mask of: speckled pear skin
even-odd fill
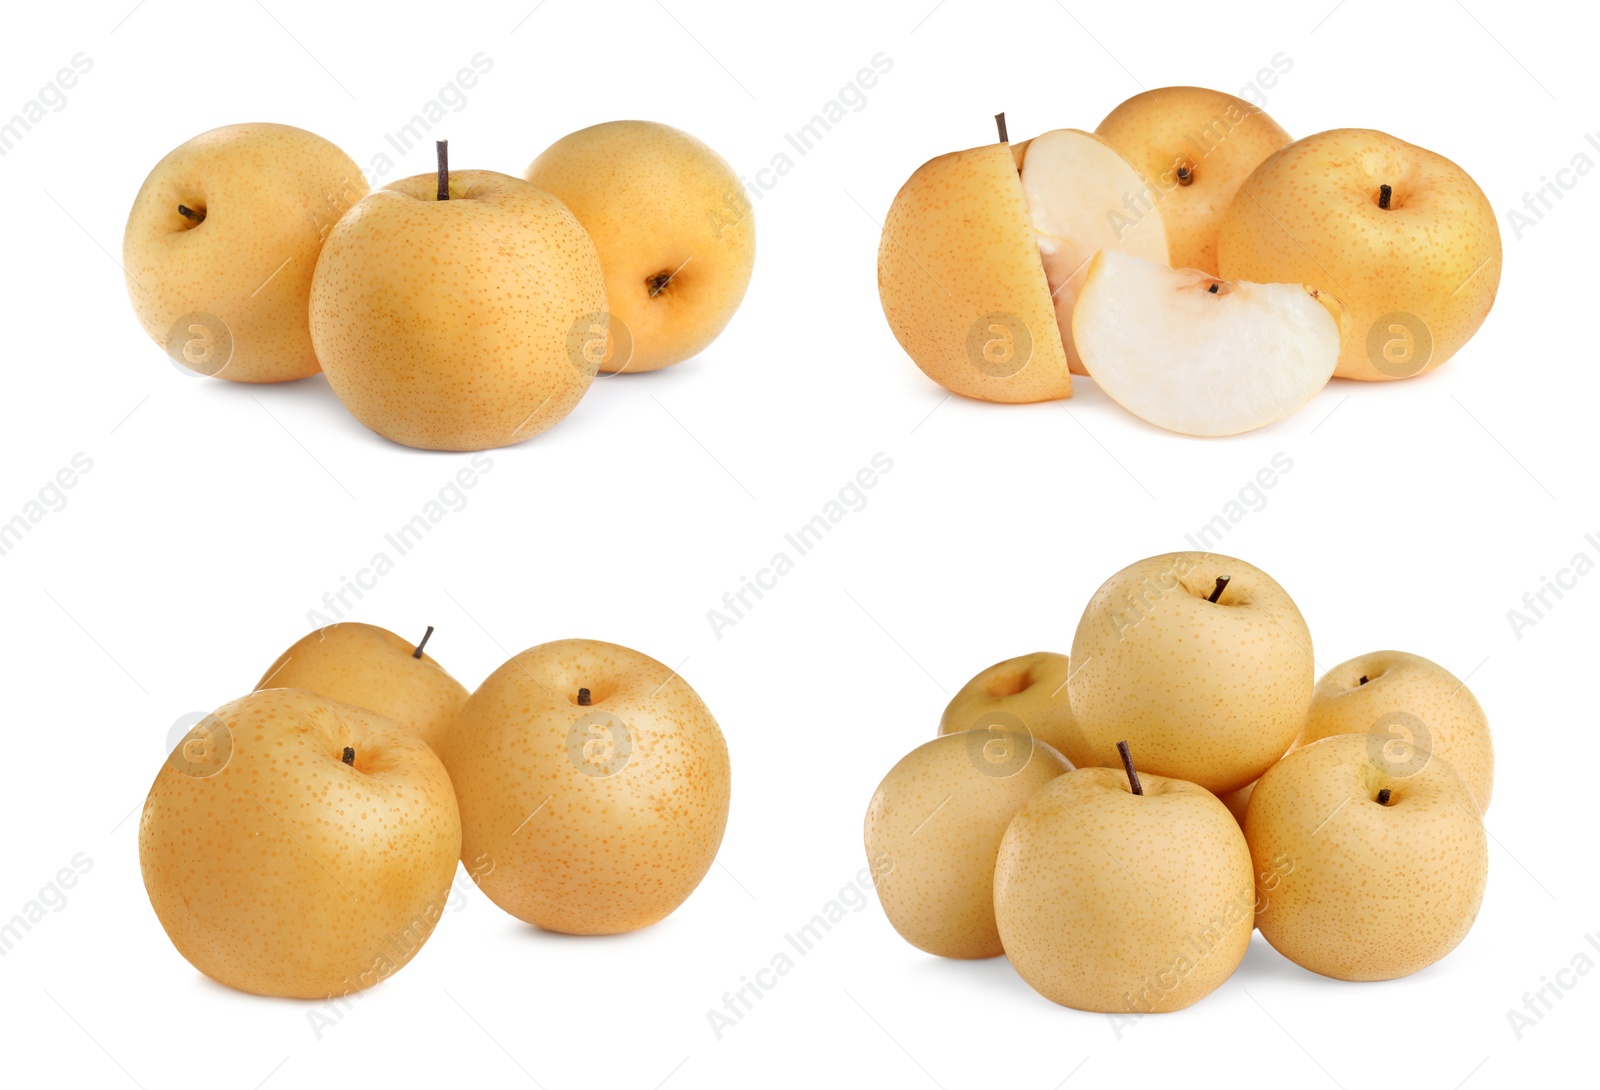
[[[145,803],[139,829],[140,868],[155,913],[178,951],[201,972],[225,985],[256,994],[313,999],[345,994],[379,983],[409,962],[437,925],[449,894],[462,838],[455,796],[443,766],[427,746],[397,725],[369,711],[290,688],[251,693],[219,708],[208,722],[229,740],[230,754],[213,775],[190,774],[211,768],[185,763],[194,731],[162,765]],[[341,761],[345,746],[355,749],[353,765]]]
[[[1221,796],[1250,783],[1284,754],[1303,727],[1311,701],[1315,671],[1309,627],[1286,591],[1264,571],[1236,558],[1204,553],[1170,553],[1141,560],[1117,573],[1096,591],[1079,622],[1071,653],[1074,668],[1068,691],[1074,717],[1099,766],[1120,764],[1115,743],[1127,739],[1142,771],[1189,780]],[[1220,575],[1231,578],[1216,604],[1207,600]]]
[[[604,332],[607,303],[599,258],[592,241],[564,203],[520,179],[488,171],[451,171],[448,201],[438,201],[436,173],[394,181],[364,198],[335,226],[323,248],[311,289],[310,322],[313,341],[331,387],[357,419],[374,431],[407,446],[443,450],[481,450],[520,443],[559,422],[574,408],[593,381],[597,363],[585,350],[585,337],[594,326]]]
[[[1140,773],[1144,795],[1134,796],[1123,769],[1085,768],[1056,779],[1028,803],[1006,830],[995,868],[994,902],[997,922],[1007,955],[1023,980],[1051,1001],[1077,1009],[1105,1013],[1175,1011],[1191,1005],[1225,982],[1242,960],[1252,933],[1254,891],[1249,850],[1235,819],[1214,795],[1189,782]]]
[[[1469,789],[1481,813],[1487,812],[1493,790],[1494,758],[1489,722],[1482,708],[1467,686],[1444,668],[1420,656],[1400,651],[1380,651],[1358,656],[1329,670],[1316,686],[1310,712],[1298,743],[1302,745],[1336,734],[1369,734],[1392,712],[1405,712],[1420,718],[1427,729],[1427,748],[1450,764]]]
[[[744,298],[755,262],[755,227],[751,204],[739,176],[712,148],[686,132],[653,121],[614,121],[579,130],[556,141],[527,167],[523,177],[564,201],[593,238],[606,274],[606,289],[612,315],[626,326],[633,346],[628,359],[604,359],[600,370],[639,372],[659,369],[698,355],[723,331]],[[668,280],[651,282],[663,273]]]
[[[1218,275],[1217,242],[1220,225],[1241,183],[1268,155],[1291,142],[1290,136],[1261,109],[1232,95],[1201,87],[1179,86],[1142,91],[1115,107],[1094,131],[1122,153],[1147,182],[1167,230],[1172,269],[1193,268]],[[1176,174],[1180,166],[1190,171],[1188,184],[1180,183]]]
[[[1485,194],[1459,166],[1444,157],[1376,130],[1338,129],[1306,137],[1272,154],[1248,176],[1225,215],[1218,235],[1218,262],[1223,278],[1303,284],[1335,296],[1350,312],[1351,330],[1343,339],[1337,377],[1386,382],[1442,366],[1477,330],[1493,305],[1501,273],[1502,246],[1495,214]],[[1397,360],[1381,369],[1374,363],[1368,332],[1394,312],[1412,315],[1425,325],[1433,346],[1426,364],[1403,359],[1411,349],[1397,349]],[[1379,345],[1404,335],[1384,322],[1377,335]],[[1392,185],[1391,208],[1377,206],[1381,184]]]
[[[442,744],[441,754],[461,801],[463,828],[462,861],[488,898],[515,917],[548,930],[572,934],[610,934],[635,930],[662,920],[688,898],[712,865],[725,829],[730,799],[729,756],[722,733],[708,708],[685,680],[667,666],[639,652],[600,641],[573,638],[533,647],[504,663],[475,691]],[[590,689],[592,704],[579,705],[579,688]]]
[[[150,172],[133,203],[123,239],[123,264],[130,301],[143,328],[164,351],[174,322],[194,313],[211,314],[225,324],[233,340],[232,356],[214,377],[243,382],[277,382],[301,378],[319,371],[308,322],[310,285],[324,237],[342,213],[369,191],[363,173],[341,149],[317,135],[285,124],[254,123],[225,126],[199,135],[170,152]],[[179,203],[206,216],[198,226],[178,211]]]
[[[899,191],[885,217],[878,255],[878,284],[883,311],[898,342],[929,378],[962,396],[997,402],[1033,402],[1071,397],[1073,384],[1011,144],[995,144],[936,157],[919,168]],[[968,337],[979,320],[996,313],[1014,316],[1027,331],[1032,349],[1024,367],[1012,374],[993,374],[974,365]]]
[[[1055,778],[1071,770],[1071,764],[1056,751],[1021,734],[1002,731],[974,730],[943,735],[916,748],[893,767],[873,793],[863,827],[868,863],[880,873],[876,883],[879,901],[894,928],[911,944],[933,955],[955,958],[990,958],[1003,953],[994,917],[993,882],[995,856],[1007,824],[1029,798]]]
[[[355,622],[342,622],[313,631],[288,648],[266,671],[256,688],[295,688],[310,691],[338,702],[366,708],[397,723],[434,748],[464,705],[470,693],[425,652],[420,658],[414,657],[415,644],[381,627]]]
[[[1284,956],[1315,973],[1350,981],[1385,980],[1414,973],[1445,956],[1465,938],[1479,911],[1487,878],[1487,837],[1471,794],[1448,763],[1436,755],[1419,773],[1396,778],[1373,762],[1365,735],[1338,735],[1296,749],[1260,779],[1249,802],[1245,830],[1257,877],[1260,906],[1257,924],[1263,936]],[[1376,800],[1385,787],[1392,792],[1387,806]]]
[[[1075,765],[1088,764],[1093,757],[1073,720],[1067,690],[1070,663],[1068,655],[1052,652],[1036,652],[1000,661],[977,674],[951,699],[940,720],[940,735],[971,729],[1023,730],[1054,748]]]

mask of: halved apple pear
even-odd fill
[[[1084,284],[1087,268],[1092,258],[1101,250],[1121,251],[1165,265],[1169,261],[1167,233],[1163,221],[1145,192],[1146,185],[1137,172],[1105,139],[1076,129],[1057,129],[1029,140],[1019,174],[1052,298],[1061,337],[1072,374],[1088,374],[1073,340],[1073,310]]]
[[[1310,400],[1332,377],[1340,355],[1340,305],[1301,285],[1223,281],[1197,270],[1175,270],[1130,254],[1103,249],[1090,263],[1073,315],[1072,334],[1089,374],[1107,395],[1140,418],[1166,429],[1194,436],[1224,436],[1252,430],[1286,417]]]
[[[878,257],[878,282],[883,311],[899,343],[928,377],[957,394],[997,402],[1032,402],[1071,397],[1071,379],[1012,146],[1004,142],[936,157],[919,168],[899,191],[885,218]]]

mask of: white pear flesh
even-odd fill
[[[1169,247],[1165,227],[1138,172],[1109,143],[1091,133],[1064,128],[1045,133],[1028,142],[1019,172],[1057,317],[1057,322],[1072,373],[1088,373],[1073,342],[1073,310],[1084,284],[1089,263],[1098,251],[1109,249],[1168,264]]]
[[[1225,436],[1256,429],[1293,414],[1327,384],[1337,366],[1340,350],[1339,324],[1328,308],[1304,285],[1223,281],[1197,270],[1176,270],[1127,254],[1103,250],[1091,263],[1073,315],[1073,336],[1089,374],[1107,395],[1140,418],[1165,429],[1193,436]]]

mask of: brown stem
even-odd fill
[[[590,689],[586,687],[580,687],[577,696],[577,703],[581,706],[590,706],[592,702],[592,697]]]
[[[1178,166],[1176,173],[1176,178],[1180,186],[1187,186],[1193,183],[1194,177],[1194,173],[1191,167],[1187,165]]]
[[[449,200],[448,181],[448,140],[440,140],[436,142],[437,165],[437,200]]]
[[[1230,576],[1221,576],[1216,579],[1214,588],[1206,600],[1211,603],[1216,603],[1219,599],[1224,590],[1231,580]]]
[[[205,212],[192,209],[180,203],[177,207],[180,214],[186,218],[192,220],[197,224],[203,222],[205,218]]]
[[[1381,804],[1386,806],[1390,804],[1391,797],[1392,793],[1390,788],[1382,788],[1378,793],[1376,801]]]
[[[349,746],[343,748],[342,761],[347,765],[353,765],[355,757],[355,750]]]
[[[1359,685],[1364,685],[1368,683],[1369,679],[1368,675],[1362,675],[1359,680]]]
[[[996,113],[995,118],[1000,143],[1009,143],[1007,127],[1005,119],[1005,112]]]
[[[1378,204],[1380,209],[1388,210],[1391,206],[1392,188],[1389,184],[1380,184]]]
[[[431,637],[434,631],[434,626],[428,625],[423,639],[417,644],[413,652],[412,657],[418,659],[422,659],[425,646]]]
[[[1133,794],[1142,796],[1144,792],[1139,778],[1133,763],[1128,743],[1124,740],[1117,743],[1117,748],[1121,757],[1124,769],[1130,783],[1130,787]]]

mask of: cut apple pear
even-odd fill
[[[1011,144],[1003,142],[937,157],[921,166],[899,191],[884,220],[878,258],[879,293],[884,313],[899,343],[929,378],[957,394],[997,402],[1030,402],[1071,397],[1071,380]]]
[[[1338,304],[1301,285],[1223,281],[1197,270],[1174,270],[1139,256],[1107,249],[1098,253],[1089,264],[1072,316],[1072,336],[1089,374],[1107,395],[1140,418],[1168,430],[1195,436],[1225,436],[1258,428],[1288,416],[1310,400],[1332,377],[1340,355]],[[1026,160],[1031,164],[1040,153],[1037,139]]]
[[[1165,265],[1169,262],[1168,239],[1164,223],[1146,194],[1146,185],[1134,168],[1105,140],[1093,134],[1073,129],[1058,129],[1029,140],[1020,162],[1020,178],[1054,306],[1061,339],[1072,373],[1087,374],[1073,335],[1073,312],[1084,285],[1088,264],[1098,251],[1107,250],[1130,254]]]

